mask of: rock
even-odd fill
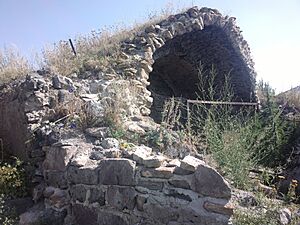
[[[105,159],[100,162],[99,167],[99,184],[108,185],[120,185],[127,186],[134,185],[135,181],[134,182],[135,169],[136,163],[133,161],[128,159],[122,158],[118,159]]]
[[[109,83],[109,81],[99,80],[92,80],[94,81],[90,82],[89,86],[89,90],[91,94],[97,94],[103,92],[105,88],[106,88]]]
[[[90,187],[88,190],[87,195],[89,198],[87,199],[90,204],[94,203],[98,203],[100,206],[104,206],[105,204],[105,197],[106,193],[104,189],[105,188],[99,187]]]
[[[44,177],[47,185],[53,186],[56,187],[61,188],[63,189],[68,187],[66,176],[66,173],[64,172],[58,171],[46,170],[48,171],[44,171]]]
[[[181,169],[193,172],[195,172],[199,165],[204,165],[205,163],[205,162],[196,158],[192,156],[189,155],[185,157],[181,162],[180,167]]]
[[[180,176],[176,175],[174,176],[167,182],[171,185],[178,188],[187,189],[191,189],[191,182],[192,178],[190,174],[190,176]]]
[[[172,26],[172,27],[176,33],[176,34],[180,35],[184,34],[186,30],[185,29],[184,24],[181,22],[175,22],[177,23],[173,23]]]
[[[42,109],[44,105],[49,105],[48,98],[46,98],[45,94],[38,91],[34,92],[36,93],[30,95],[24,103],[24,111],[27,112],[38,111]]]
[[[43,163],[43,168],[46,170],[52,170],[61,171],[65,171],[70,160],[75,154],[77,150],[78,149],[74,146],[63,146],[57,147],[51,146],[53,147],[43,147],[43,149],[46,153],[46,157],[44,162]]]
[[[139,63],[141,63],[141,69],[142,67],[145,71],[145,72],[149,74],[151,71],[152,73],[153,67],[152,69],[151,64],[150,64],[145,60],[143,60]]]
[[[132,132],[136,134],[144,135],[146,133],[144,129],[140,127],[137,123],[132,123],[128,126],[128,130],[131,132]]]
[[[51,186],[47,186],[44,190],[43,195],[45,198],[49,198],[54,192],[56,188]]]
[[[174,174],[181,175],[189,175],[195,173],[193,171],[185,170],[180,167],[175,167]]]
[[[167,40],[174,38],[173,37],[172,33],[168,30],[164,30],[162,33],[162,36]]]
[[[135,161],[140,164],[142,164],[145,159],[151,155],[152,151],[152,149],[143,145],[142,146],[138,146],[134,147],[132,156],[134,161]]]
[[[119,141],[117,139],[113,138],[106,138],[102,141],[101,145],[104,149],[117,148],[119,148]]]
[[[166,166],[169,167],[180,167],[181,162],[180,161],[179,159],[173,159],[167,163]]]
[[[80,167],[84,166],[87,162],[88,162],[89,158],[88,152],[81,152],[79,149],[77,152],[70,161],[69,165]]]
[[[89,136],[100,139],[101,140],[102,140],[108,136],[109,128],[107,127],[95,127],[91,128],[87,128],[85,131]]]
[[[72,213],[73,219],[74,224],[79,225],[85,225],[89,224],[94,225],[98,224],[98,216],[97,212],[95,208],[89,207],[79,204],[74,204],[72,208]]]
[[[143,211],[143,207],[147,200],[147,197],[148,196],[139,194],[138,196],[137,194],[136,200],[137,208],[139,211]]]
[[[193,175],[192,183],[191,186],[192,190],[193,190],[200,194],[211,197],[218,198],[230,199],[231,197],[231,190],[227,181],[214,169],[207,165],[199,165]]]
[[[127,217],[123,214],[122,214],[115,212],[101,212],[101,210],[98,214],[98,223],[95,224],[100,225],[131,225],[131,223],[127,222]],[[87,223],[83,224],[86,225]]]
[[[177,200],[181,200],[189,202],[192,202],[193,200],[193,196],[190,196],[189,193],[183,190],[177,189],[168,189],[164,191],[166,195],[167,196],[176,198]]]
[[[69,190],[70,196],[70,197],[73,201],[77,201],[83,203],[87,200],[86,199],[87,189],[85,185],[78,184],[80,185],[72,185],[70,188],[70,192]]]
[[[99,183],[98,182],[98,166],[78,167],[74,166],[70,166],[67,171],[67,177],[69,182],[75,184],[90,184],[90,185]]]
[[[64,223],[64,219],[66,215],[66,210],[58,211],[56,211],[50,208],[44,208],[43,204],[39,204],[35,205],[26,212],[20,215],[19,225],[34,225],[38,224],[49,225],[63,225]]]
[[[117,210],[122,210],[126,209],[133,210],[135,206],[135,202],[136,194],[135,189],[132,187],[125,187],[109,186],[107,192],[107,201],[109,205],[113,207],[119,209]]]
[[[105,205],[105,190],[101,187],[93,186],[89,186],[78,184],[80,185],[75,185],[71,186],[70,190],[70,194],[72,199],[85,204],[89,204],[96,203],[100,205],[101,206]]]
[[[163,187],[164,187],[164,183],[161,181],[156,180],[152,180],[140,178],[138,181],[137,185],[143,187],[144,187],[151,190],[155,190],[162,191]]]
[[[91,152],[91,153],[89,158],[93,160],[100,160],[104,158],[105,157],[103,152],[98,151],[95,151]]]
[[[196,7],[192,7],[194,8],[190,8],[187,12],[188,13],[190,17],[195,18],[197,18],[199,14],[198,8]]]
[[[276,189],[273,188],[263,184],[259,183],[258,184],[258,189],[266,195],[270,197],[275,196],[276,196],[277,192],[276,194]]]
[[[58,75],[56,75],[52,78],[52,82],[53,88],[58,89],[66,89],[70,91],[68,92],[74,92],[76,89],[74,85],[72,80],[69,78]]]
[[[107,158],[120,158],[122,154],[121,150],[116,148],[110,148],[112,149],[107,149],[103,151],[104,156]]]
[[[38,184],[38,185],[34,187],[32,195],[33,197],[33,201],[36,203],[42,198],[44,189],[45,189],[45,184],[43,183],[42,183]]]
[[[141,175],[142,177],[157,178],[169,179],[170,178],[173,176],[174,167],[158,167],[160,168],[150,169],[144,169],[141,171]]]
[[[291,211],[287,208],[282,208],[284,209],[279,210],[279,220],[281,225],[285,225],[290,224],[292,219],[292,215]]]
[[[254,195],[250,192],[243,191],[239,190],[237,194],[238,201],[241,206],[243,207],[247,207],[256,206],[258,204]]]
[[[142,164],[149,168],[156,168],[161,166],[166,159],[167,158],[161,155],[157,155],[153,156],[149,156],[145,158],[144,157],[141,163]]]
[[[233,214],[233,209],[234,209],[232,205],[228,204],[224,205],[224,204],[215,203],[207,201],[205,202],[204,202],[203,206],[207,211],[212,212],[229,216],[232,216]]]
[[[60,209],[69,204],[69,198],[68,194],[66,190],[62,190],[57,188],[53,191],[55,192],[48,198],[49,200],[49,204],[53,207]]]
[[[43,151],[41,150],[43,149],[35,149],[30,151],[30,155],[32,158],[43,157],[45,156],[45,152]]]

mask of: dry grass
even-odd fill
[[[161,11],[150,12],[144,23],[136,23],[130,26],[126,25],[118,25],[110,27],[106,27],[97,31],[93,31],[88,35],[80,35],[72,40],[78,56],[75,56],[68,41],[60,41],[53,46],[49,45],[45,47],[41,54],[36,58],[34,63],[41,67],[49,68],[53,73],[57,73],[66,76],[76,73],[79,74],[85,71],[100,71],[107,72],[110,66],[117,63],[121,57],[121,50],[120,45],[122,41],[133,39],[136,34],[143,30],[148,26],[155,24],[173,14],[184,11],[186,7],[184,8],[176,6],[170,2]],[[26,75],[33,68],[29,64],[27,59],[19,54],[14,48],[8,48],[1,52],[0,53],[0,83],[7,82],[13,79]]]
[[[0,84],[5,83],[11,80],[24,76],[31,70],[31,66],[29,64],[28,60],[21,56],[17,50],[16,48],[11,47],[7,47],[2,51],[0,51]]]
[[[50,68],[54,73],[58,73],[65,76],[68,76],[73,73],[80,73],[87,70],[106,71],[110,64],[117,63],[120,58],[121,49],[120,46],[121,42],[128,40],[132,40],[135,35],[152,24],[155,24],[171,15],[172,14],[183,11],[183,9],[176,8],[170,4],[166,6],[167,7],[159,12],[149,13],[146,23],[136,23],[132,26],[120,25],[104,28],[98,31],[93,31],[88,35],[81,35],[74,39],[73,43],[76,49],[77,56],[74,55],[68,41],[62,41],[56,44],[52,47],[46,47],[43,52],[44,62],[44,66]]]
[[[135,114],[136,108],[131,106],[137,105],[138,99],[138,89],[135,84],[130,82],[126,80],[115,80],[107,87],[105,95],[100,98],[101,104],[103,105],[104,113],[104,124],[115,127],[122,127],[122,123],[127,116],[131,116]]]

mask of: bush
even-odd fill
[[[17,197],[22,197],[26,195],[27,194],[26,181],[26,175],[25,170],[22,166],[22,164],[20,160],[16,159],[14,163],[10,164],[6,163],[0,163],[0,194],[5,195],[5,196],[14,198]]]
[[[281,113],[281,111],[275,103],[273,97],[273,92],[268,85],[263,85],[260,90],[264,97],[263,106],[260,112],[256,112],[253,109],[242,107],[238,109],[230,105],[212,105],[208,106],[200,105],[195,105],[192,110],[191,129],[196,133],[204,133],[207,149],[206,154],[211,154],[223,173],[234,182],[234,185],[239,188],[247,188],[250,179],[248,177],[250,169],[254,168],[259,165],[270,167],[278,167],[286,159],[289,152],[288,146],[291,142],[295,133],[295,127],[285,120]],[[233,93],[230,84],[229,75],[225,76],[225,81],[221,93],[216,93],[214,78],[216,77],[216,71],[213,67],[210,73],[210,78],[203,83],[203,73],[200,66],[199,73],[199,96],[200,100],[215,101],[233,101]]]

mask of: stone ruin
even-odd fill
[[[61,113],[63,106],[71,105],[75,110],[83,103],[96,119],[101,120],[105,107],[102,100],[106,98],[116,84],[123,90],[127,90],[131,97],[126,99],[128,107],[125,113],[124,126],[130,133],[143,135],[148,131],[160,126],[153,121],[159,121],[163,103],[168,98],[174,96],[189,99],[195,99],[197,76],[197,66],[200,62],[206,65],[214,64],[218,72],[217,85],[221,86],[224,81],[224,74],[230,73],[236,100],[249,102],[254,99],[255,74],[249,48],[235,22],[235,18],[221,15],[216,9],[192,7],[185,12],[172,16],[158,23],[147,27],[133,38],[121,43],[121,60],[109,66],[107,71],[87,71],[67,77],[41,70],[27,75],[26,79],[0,86],[0,136],[7,152],[33,164],[35,169],[32,179],[34,207],[22,214],[20,224],[33,224],[39,221],[49,224],[85,225],[90,224],[112,225],[157,224],[177,225],[202,224],[228,224],[234,209],[230,206],[231,190],[230,186],[217,171],[205,163],[197,153],[175,148],[175,154],[162,153],[143,145],[124,148],[116,139],[109,137],[108,127],[90,127],[83,131],[69,124],[64,123],[68,113]]]

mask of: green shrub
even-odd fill
[[[206,153],[212,155],[223,173],[234,182],[234,185],[239,188],[247,188],[250,179],[248,178],[250,169],[254,168],[259,165],[270,167],[275,167],[281,165],[284,159],[286,159],[289,152],[288,146],[291,142],[295,133],[295,126],[291,126],[290,122],[286,121],[282,115],[281,111],[275,103],[273,98],[274,93],[268,85],[263,85],[260,92],[264,94],[264,99],[262,108],[260,112],[255,112],[254,109],[242,107],[238,109],[230,105],[195,105],[193,109],[190,123],[191,129],[196,133],[200,133],[204,134],[207,147]],[[213,66],[208,80],[203,79],[204,74],[200,66],[198,71],[199,73],[199,91],[198,95],[200,100],[215,101],[233,101],[233,94],[229,79],[229,75],[225,76],[225,80],[221,93],[217,93],[215,87],[215,79],[217,72]]]
[[[27,194],[26,179],[26,175],[25,170],[22,166],[22,164],[20,160],[16,159],[14,163],[10,164],[6,163],[0,163],[0,194],[2,194],[9,197],[22,197],[26,195]]]

